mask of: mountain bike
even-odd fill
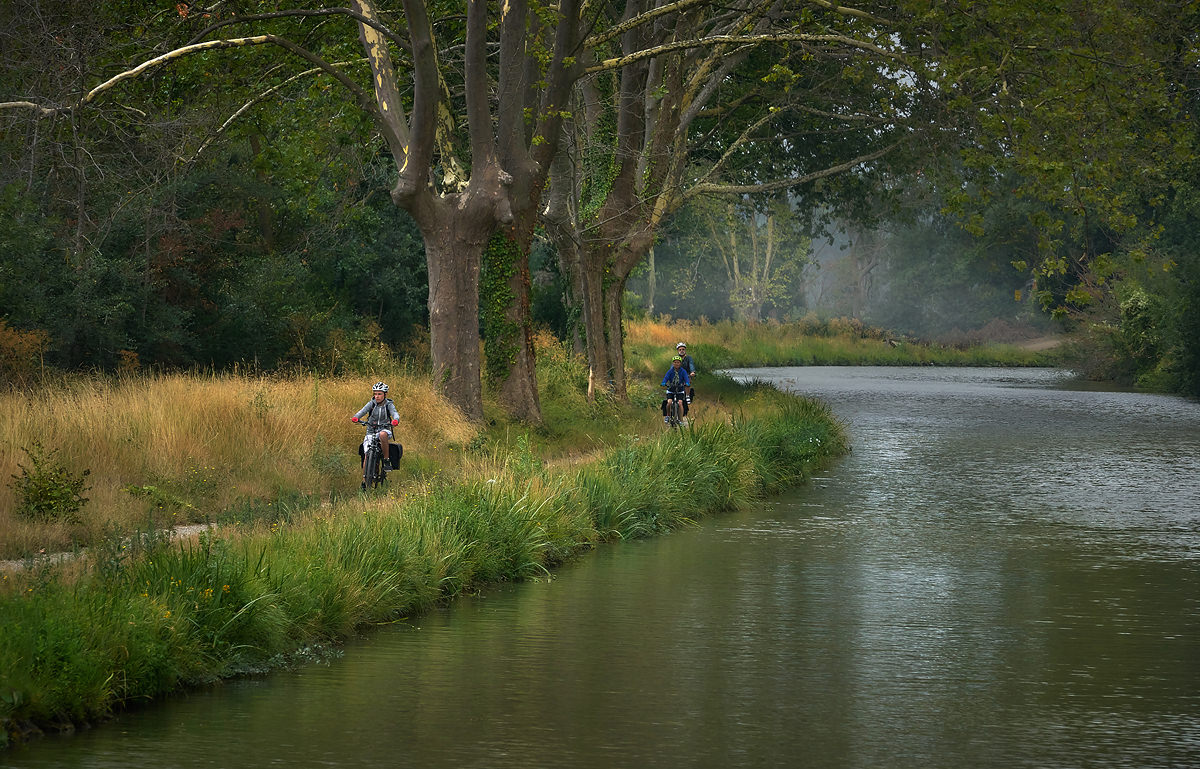
[[[367,433],[362,443],[359,447],[359,452],[362,463],[363,473],[361,488],[365,490],[377,488],[386,481],[387,472],[384,468],[384,457],[377,431]],[[403,453],[402,445],[394,438],[389,444],[389,457],[393,468],[397,468]]]
[[[676,391],[666,390],[667,426],[672,429],[678,429],[683,425],[684,413],[684,404],[683,399],[687,396],[681,391]]]

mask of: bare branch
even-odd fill
[[[195,53],[212,50],[268,44],[277,45],[315,64],[321,69],[334,77],[345,86],[358,98],[360,105],[372,115],[377,117],[377,112],[372,101],[356,84],[342,73],[314,54],[284,38],[267,34],[252,37],[214,40],[183,47],[158,56],[120,73],[93,88],[73,104],[63,107],[40,107],[27,102],[0,103],[0,108],[13,107],[32,107],[39,110],[42,116],[46,117],[74,111],[91,103],[99,96],[122,82],[136,78],[148,71]]]
[[[324,72],[322,68],[316,67],[294,75],[254,97],[237,110],[214,132],[207,137],[187,161],[193,162],[221,135],[240,117],[255,105],[264,101],[297,80],[316,74]],[[363,58],[358,60],[334,63],[331,67],[340,67],[363,62]]]
[[[717,35],[691,40],[673,42],[640,51],[624,56],[604,60],[586,70],[588,74],[621,68],[641,60],[677,51],[708,46],[733,44],[737,45],[782,42],[825,43],[836,43],[873,53],[889,59],[900,59],[898,55],[873,44],[842,35],[820,35],[785,33],[775,34],[747,35]]]
[[[364,14],[349,8],[336,7],[325,9],[300,9],[262,14],[238,16],[212,24],[193,37],[187,44],[190,45],[201,41],[215,30],[229,25],[284,17],[342,15],[348,16],[379,31],[382,35],[402,49],[408,49],[407,41],[393,32],[376,18]]]
[[[34,110],[40,113],[41,117],[50,117],[58,114],[64,110],[61,109],[42,106],[32,102],[24,101],[15,101],[13,102],[4,102],[0,103],[0,110],[24,108]]]
[[[705,194],[747,194],[776,191],[830,176],[849,170],[858,165],[880,158],[898,147],[903,142],[896,142],[880,150],[857,157],[846,162],[812,173],[755,185],[723,185],[708,183],[697,184],[684,193],[684,198],[689,199]]]
[[[713,0],[678,0],[675,2],[666,4],[634,17],[614,26],[603,32],[588,38],[584,43],[584,47],[591,49],[618,37],[628,31],[653,20],[660,16],[685,10],[698,5],[710,4]]]
[[[840,6],[828,0],[805,0],[810,3],[834,12],[841,15],[854,17],[870,21],[875,23],[892,26],[892,23],[868,12],[857,9],[844,6]]]
[[[700,179],[698,183],[704,183],[704,181],[719,173],[729,158],[745,144],[753,132],[770,121],[778,112],[772,110],[756,121],[746,126],[737,139],[732,142],[726,151]]]

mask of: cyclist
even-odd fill
[[[385,472],[393,470],[390,461],[390,455],[389,442],[393,434],[390,428],[398,425],[398,413],[392,400],[387,397],[388,385],[381,381],[373,385],[373,397],[350,419],[357,424],[364,416],[368,434],[377,433],[379,438],[381,451],[384,458],[383,467]]]
[[[661,408],[665,423],[669,422],[667,407],[670,401],[677,400],[682,404],[684,418],[681,423],[686,424],[686,417],[688,410],[686,391],[690,384],[690,379],[687,372],[682,366],[683,360],[681,356],[677,355],[672,358],[671,368],[667,370],[662,381],[661,386],[667,389],[667,396],[662,402]]]
[[[682,367],[688,374],[689,380],[693,380],[696,375],[696,371],[693,358],[687,354],[687,346],[685,342],[681,341],[676,344],[677,355],[682,356]],[[694,398],[694,389],[689,384],[688,399],[689,404]]]

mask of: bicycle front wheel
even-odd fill
[[[364,459],[363,490],[377,487],[380,481],[381,467],[381,453],[376,449],[370,449],[365,454]]]

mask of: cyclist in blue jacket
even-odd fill
[[[677,355],[672,358],[671,368],[664,375],[661,386],[667,389],[667,397],[662,402],[661,408],[665,423],[669,421],[667,414],[667,405],[670,400],[678,400],[682,405],[685,419],[688,412],[688,404],[686,394],[687,389],[690,385],[690,379],[688,373],[682,366],[683,360],[681,356]]]

